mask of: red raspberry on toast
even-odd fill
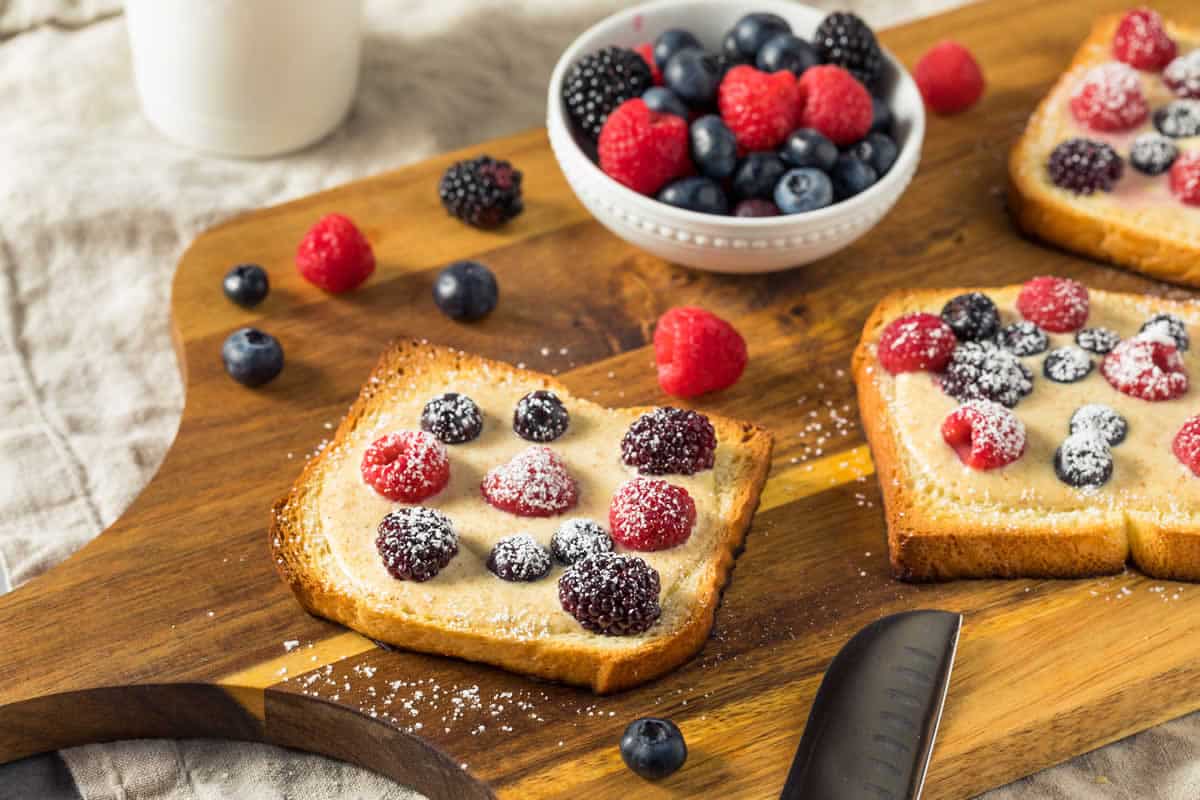
[[[1113,388],[1129,396],[1152,402],[1174,399],[1183,395],[1188,389],[1189,381],[1181,356],[1175,347],[1153,338],[1137,337],[1120,342],[1102,361],[1100,371]]]
[[[1172,451],[1179,461],[1190,469],[1195,475],[1200,476],[1200,415],[1195,415],[1186,420],[1174,437],[1172,444]]]
[[[739,65],[730,70],[725,76],[718,90],[718,105],[722,119],[735,136],[740,150],[746,152],[769,150],[777,148],[797,125],[802,98],[802,94],[795,77],[788,69],[769,74],[747,65]]]
[[[376,263],[371,244],[350,219],[340,214],[329,214],[322,218],[308,231],[299,244],[295,260],[298,271],[309,282],[330,293],[341,293],[358,287],[373,273]]]
[[[869,92],[851,73],[841,67],[830,65],[811,67],[803,73],[798,83],[803,96],[803,106],[800,118],[800,126],[816,129],[839,146],[849,145],[863,138],[869,131],[872,119],[872,102]]]
[[[937,315],[926,313],[910,313],[897,318],[887,325],[880,335],[877,351],[879,360],[883,367],[893,374],[924,370],[939,372],[947,366],[956,347],[958,341],[953,329]]]
[[[978,470],[988,470],[1002,467],[1019,459],[1024,452],[1026,445],[1026,431],[1024,425],[1009,409],[998,403],[986,400],[972,400],[963,404],[945,418],[941,430],[944,441],[951,447],[966,466]]]
[[[449,483],[450,467],[446,447],[432,435],[423,431],[403,431],[385,435],[374,441],[364,453],[360,468],[364,481],[384,497],[397,502],[417,503],[440,492]]]
[[[927,51],[917,63],[913,75],[926,104],[938,114],[953,114],[966,110],[979,100],[985,90],[985,82],[981,68],[971,53],[962,45],[953,41],[943,41]]]
[[[664,391],[675,396],[687,398],[726,388],[736,383],[744,370],[748,359],[745,341],[732,325],[704,309],[693,307],[677,307],[669,310],[660,317],[653,336],[659,383]]]
[[[1047,331],[1055,333],[1066,333],[1082,328],[1088,318],[1090,307],[1088,291],[1084,285],[1074,280],[1050,276],[1038,276],[1025,283],[1019,293],[1016,302],[1017,309],[1023,317]]]
[[[1108,62],[1092,68],[1086,72],[1071,96],[1070,108],[1075,119],[1083,125],[1098,131],[1122,131],[1135,127],[1147,119],[1150,109],[1142,89],[1141,78],[1133,68],[1119,62]]]
[[[639,97],[622,103],[607,117],[598,140],[598,157],[600,168],[608,175],[629,188],[642,194],[652,195],[674,178],[681,176],[690,166],[687,122],[676,115],[651,111]]]
[[[1179,200],[1188,205],[1200,205],[1200,151],[1192,151],[1183,152],[1169,169],[1169,185],[1172,192]]]
[[[560,456],[548,447],[538,445],[530,447],[514,456],[509,462],[489,470],[480,489],[486,501],[495,507],[518,516],[529,517],[546,517],[564,513],[576,504],[578,497],[578,486]]]
[[[694,501],[685,489],[662,480],[637,477],[625,483],[615,492],[610,505],[609,521],[613,539],[624,547],[639,551],[653,551],[667,549],[683,543],[689,538],[696,519],[696,509]]]
[[[1126,13],[1119,23],[1113,39],[1113,55],[1120,61],[1142,70],[1159,71],[1176,57],[1177,45],[1166,32],[1162,17],[1156,12],[1147,8],[1137,8]]]

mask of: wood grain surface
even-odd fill
[[[349,759],[438,797],[777,797],[824,667],[853,631],[882,614],[931,606],[965,613],[962,642],[927,786],[929,799],[964,798],[1199,707],[1200,587],[1151,581],[1134,574],[1084,581],[983,581],[908,586],[889,578],[879,495],[857,417],[847,362],[862,323],[878,298],[892,287],[1007,284],[1046,272],[1068,275],[1103,288],[1175,293],[1145,279],[1043,247],[1015,235],[1004,210],[1004,159],[1024,120],[1084,36],[1094,14],[1122,8],[1117,0],[997,0],[882,33],[883,42],[910,64],[934,42],[951,37],[970,45],[986,68],[990,89],[980,106],[958,117],[931,120],[922,166],[912,187],[875,231],[841,254],[806,268],[763,277],[721,277],[675,267],[633,250],[591,221],[559,175],[542,130],[471,148],[511,160],[526,172],[526,213],[500,233],[476,232],[447,217],[437,204],[435,182],[454,154],[241,218],[201,236],[183,258],[174,285],[173,309],[187,401],[178,436],[158,475],[120,521],[66,563],[0,600],[0,761],[88,741],[145,736],[218,736],[269,741]],[[411,335],[558,374],[574,390],[613,406],[664,403],[651,369],[650,328],[661,311],[678,303],[700,304],[736,322],[750,343],[751,363],[740,384],[694,405],[767,425],[778,437],[772,475],[707,646],[680,670],[639,689],[606,698],[464,662],[385,650],[355,634],[304,614],[271,568],[266,539],[267,511],[348,406],[385,341]],[[379,271],[364,289],[329,298],[297,278],[291,266],[295,245],[313,220],[335,210],[361,222],[379,254]],[[684,730],[691,752],[686,768],[660,784],[646,784],[623,767],[615,744],[627,722],[646,714],[671,716]],[[466,256],[485,260],[499,275],[502,303],[486,322],[465,326],[442,318],[430,300],[431,277],[441,265]],[[248,323],[278,335],[289,359],[281,378],[260,391],[247,390],[225,377],[218,354],[224,335]],[[220,277],[233,262],[266,264],[274,289],[261,308],[242,311],[221,296]],[[1184,14],[1190,3],[1173,0],[1157,4],[1166,14]]]

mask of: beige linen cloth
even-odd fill
[[[433,154],[541,124],[545,82],[557,55],[574,34],[623,3],[613,0],[438,0],[370,0],[361,92],[348,123],[327,140],[300,153],[271,161],[241,162],[201,156],[164,141],[139,115],[118,0],[0,0],[0,581],[18,585],[61,560],[115,519],[151,477],[175,434],[183,396],[168,342],[169,281],[180,252],[199,231],[233,214],[303,195]],[[183,741],[100,744],[0,767],[0,800],[31,797],[100,800],[207,800],[211,798],[416,798],[415,794],[366,771],[313,756],[245,743]],[[1200,717],[1191,717],[1137,736],[989,795],[988,800],[1027,798],[1148,798],[1190,800],[1200,797]],[[889,3],[884,0],[818,2],[820,6],[853,8],[880,26],[956,4],[959,0]]]

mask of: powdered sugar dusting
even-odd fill
[[[1163,79],[1167,86],[1178,96],[1188,98],[1200,98],[1200,49],[1194,49],[1188,53],[1177,57],[1169,63],[1163,72]]]

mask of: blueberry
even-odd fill
[[[773,198],[775,187],[789,168],[776,154],[768,152],[756,152],[750,154],[738,164],[733,176],[732,189],[736,197],[743,198],[754,198],[769,199]]]
[[[267,295],[269,291],[268,275],[262,267],[256,264],[240,264],[230,269],[223,278],[223,291],[227,298],[238,305],[247,308],[253,307],[260,303]]]
[[[814,210],[830,205],[833,200],[833,187],[829,178],[825,173],[813,168],[797,168],[787,172],[778,183],[774,195],[775,203],[782,213],[787,214],[800,213]]]
[[[751,13],[741,18],[733,27],[730,32],[738,52],[748,61],[754,61],[761,47],[774,36],[781,33],[792,33],[789,24],[780,16],[769,13]]]
[[[1153,123],[1158,132],[1168,137],[1175,138],[1187,138],[1200,135],[1200,100],[1185,99],[1173,101],[1153,112]]]
[[[893,116],[889,105],[885,100],[877,96],[872,96],[872,119],[869,131],[884,133],[890,135],[893,122]]]
[[[688,110],[682,100],[670,90],[664,87],[651,87],[641,97],[650,110],[662,113],[672,114],[687,120],[689,116]]]
[[[687,177],[670,183],[658,193],[657,199],[661,202],[684,209],[711,214],[726,214],[728,210],[728,201],[724,192],[718,184],[710,178],[700,177]]]
[[[1119,445],[1126,438],[1128,431],[1128,421],[1112,408],[1102,404],[1089,404],[1080,407],[1072,415],[1069,422],[1069,433],[1073,435],[1082,433],[1088,430],[1097,431],[1106,441],[1108,445],[1113,446]]]
[[[723,179],[732,174],[737,163],[737,143],[735,137],[719,116],[709,114],[699,118],[689,128],[691,157],[702,174],[715,179]]]
[[[664,83],[685,103],[691,107],[709,107],[714,103],[721,76],[716,57],[697,49],[688,49],[675,53],[663,68]]]
[[[276,338],[255,328],[246,327],[236,330],[227,337],[222,348],[222,357],[226,371],[235,380],[244,385],[253,387],[268,383],[280,373],[284,364],[284,355],[280,344]]]
[[[494,274],[485,266],[477,262],[468,260],[453,263],[440,272],[433,286],[434,301],[442,312],[452,319],[469,321],[480,319],[495,309],[498,299],[498,287]]]
[[[1075,488],[1092,489],[1098,488],[1110,479],[1113,471],[1113,459],[1110,448],[1101,432],[1096,429],[1087,429],[1068,436],[1056,451],[1054,457],[1054,465],[1055,473],[1061,481]]]
[[[742,64],[746,63],[754,57],[748,58],[742,53],[737,43],[737,39],[732,29],[726,33],[722,41],[721,55],[732,64]]]
[[[1132,144],[1129,157],[1130,163],[1135,170],[1146,175],[1155,176],[1167,172],[1178,156],[1179,150],[1176,144],[1168,138],[1156,133],[1145,133],[1137,137]]]
[[[899,152],[896,143],[886,134],[875,132],[871,132],[863,139],[849,147],[847,152],[868,164],[875,170],[878,176],[882,176],[888,172],[895,162]]]
[[[875,169],[865,162],[849,154],[840,154],[830,174],[836,199],[840,201],[854,196],[864,191],[877,181],[878,175]]]
[[[780,212],[773,202],[759,198],[751,198],[740,201],[734,209],[733,215],[737,217],[750,218],[777,216]]]
[[[1075,335],[1075,341],[1078,346],[1089,352],[1101,355],[1111,352],[1121,340],[1120,335],[1114,331],[1103,327],[1081,328]]]
[[[1043,374],[1049,379],[1058,383],[1074,383],[1084,379],[1091,373],[1095,364],[1084,350],[1076,346],[1063,346],[1050,351],[1043,362]]]
[[[952,329],[959,340],[975,341],[994,338],[1000,329],[1000,317],[995,303],[985,294],[978,292],[971,292],[955,296],[945,304],[940,313],[942,320]]]
[[[760,70],[772,73],[784,70],[789,70],[798,76],[811,67],[819,64],[819,58],[814,48],[807,42],[789,33],[777,33],[765,42],[757,52],[756,65]]]
[[[662,70],[673,55],[684,49],[703,49],[699,40],[688,30],[674,28],[665,30],[655,39],[653,47],[653,56],[657,66]]]
[[[665,719],[651,718],[641,718],[633,722],[626,728],[620,743],[620,753],[625,764],[638,775],[649,780],[658,780],[676,772],[687,759],[687,748],[682,733],[674,722]]]
[[[811,167],[827,173],[831,171],[838,157],[838,149],[829,139],[814,129],[801,128],[792,132],[785,141],[779,153],[784,162],[793,167]]]

